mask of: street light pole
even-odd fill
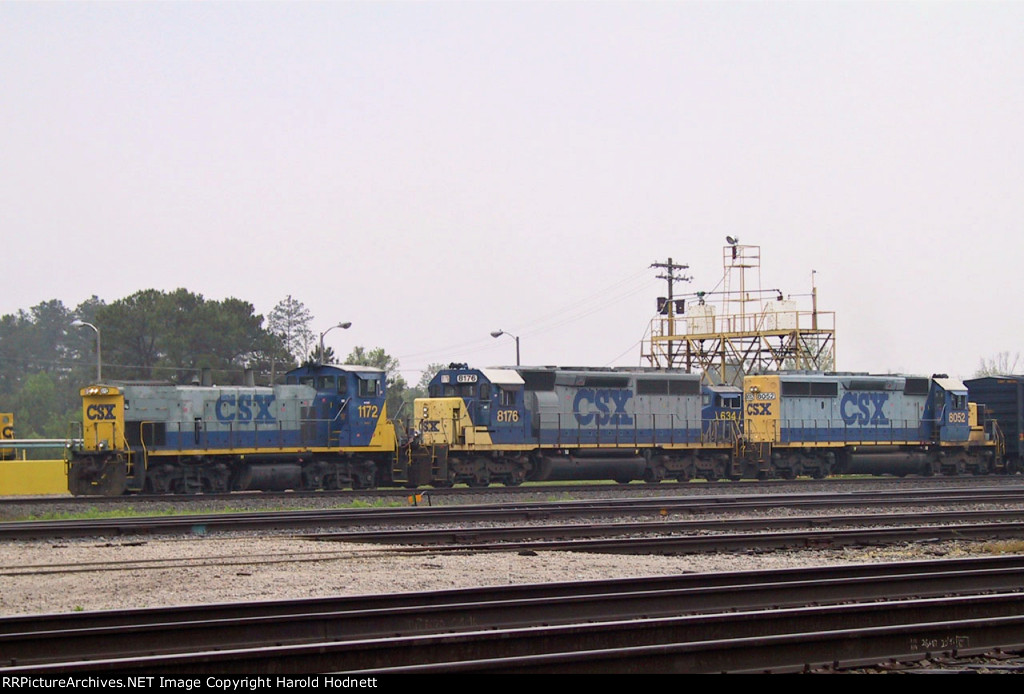
[[[70,325],[74,327],[89,327],[96,333],[97,351],[97,373],[96,378],[98,383],[102,380],[101,337],[99,328],[90,323],[76,319]]]
[[[501,330],[496,330],[498,331],[493,331],[489,334],[494,338],[498,338],[503,335],[507,335],[515,340],[516,348],[516,365],[519,366],[520,364],[520,346],[519,337],[505,331]]]
[[[342,322],[332,326],[319,334],[319,347],[320,345],[319,360],[322,365],[325,359],[325,351],[324,338],[327,333],[336,328],[348,329],[351,325],[351,322]]]

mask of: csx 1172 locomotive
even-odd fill
[[[742,387],[703,385],[698,375],[656,368],[509,367],[478,369],[454,363],[431,380],[428,396],[415,400],[413,429],[409,432],[387,417],[385,373],[371,367],[311,365],[288,372],[285,384],[268,387],[180,386],[142,383],[98,384],[83,389],[83,427],[79,441],[68,450],[68,485],[73,494],[173,493],[251,490],[367,488],[382,485],[516,485],[526,481],[602,479],[616,480],[761,479],[853,473],[894,474],[988,474],[1014,471],[995,421],[985,419],[985,408],[971,403],[964,383],[947,377],[814,373],[780,373],[745,377]]]
[[[257,490],[365,488],[406,481],[402,470],[396,469],[397,434],[385,406],[385,372],[369,367],[312,365],[288,372],[285,384],[271,387],[182,386],[159,383],[96,384],[83,389],[83,422],[79,442],[69,449],[68,482],[72,494],[118,495],[128,491],[155,493],[179,493]]]

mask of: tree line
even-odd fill
[[[13,412],[16,438],[67,438],[70,422],[81,419],[80,389],[96,380],[98,363],[103,381],[139,380],[183,384],[197,383],[207,370],[217,385],[241,385],[251,378],[258,386],[283,382],[283,373],[307,361],[338,362],[330,348],[323,355],[311,329],[314,318],[301,301],[289,296],[279,302],[264,320],[251,303],[235,298],[212,300],[182,288],[169,292],[147,289],[109,303],[95,296],[70,309],[56,299],[0,317],[0,411]],[[357,345],[343,362],[373,366],[386,370],[389,384],[389,413],[411,414],[410,402],[421,394],[440,365],[431,365],[414,388],[398,373],[399,362],[382,348],[367,349]]]

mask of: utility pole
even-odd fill
[[[690,281],[692,277],[681,275],[676,275],[676,271],[683,271],[689,269],[688,265],[674,263],[671,257],[666,263],[654,263],[649,267],[665,269],[665,273],[656,276],[660,279],[666,279],[668,286],[668,294],[666,302],[669,336],[675,335],[675,323],[674,282]],[[672,367],[674,362],[673,343],[670,339],[668,343],[668,368]]]

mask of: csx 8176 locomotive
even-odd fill
[[[606,369],[535,367],[476,369],[454,364],[436,374],[429,387],[429,397],[414,401],[415,427],[422,437],[420,444],[439,452],[446,458],[447,483],[465,482],[474,487],[496,481],[514,485],[526,480],[613,479],[624,483],[637,478],[653,482],[668,478],[685,480],[695,476],[728,477],[740,423],[740,389],[728,387],[702,388],[699,375],[656,369]]]

